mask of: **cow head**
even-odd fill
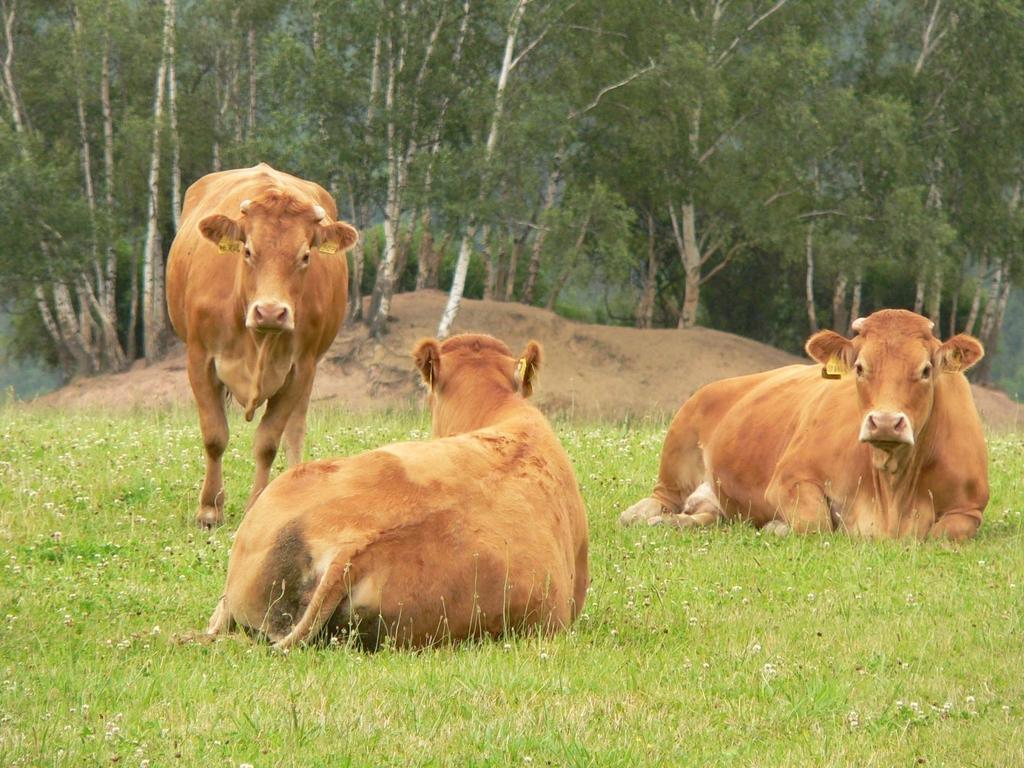
[[[198,222],[202,235],[219,246],[221,251],[240,254],[241,287],[246,326],[254,331],[267,332],[292,331],[295,326],[296,302],[302,293],[306,274],[311,260],[344,251],[355,243],[358,235],[355,229],[345,222],[331,222],[321,206],[312,202],[298,200],[281,190],[271,189],[255,199],[242,201],[238,219],[216,213]]]
[[[477,429],[493,422],[500,411],[514,401],[532,394],[541,359],[541,345],[531,340],[517,359],[504,343],[488,335],[462,333],[443,342],[430,338],[419,341],[413,351],[414,360],[428,388],[434,436],[442,437]]]
[[[920,315],[904,310],[883,310],[853,322],[854,338],[848,339],[832,331],[820,331],[807,341],[806,350],[811,357],[826,366],[826,370],[854,376],[861,414],[860,441],[871,445],[875,467],[895,472],[915,444],[931,415],[936,384],[940,376],[960,374],[982,359],[984,349],[978,340],[966,334],[957,335],[942,343],[932,335],[933,323]]]

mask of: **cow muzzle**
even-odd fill
[[[865,442],[881,448],[894,448],[901,445],[914,446],[914,436],[912,426],[906,414],[900,411],[876,411],[868,412],[864,419],[859,438],[861,442]]]
[[[246,326],[252,330],[275,332],[294,330],[294,316],[291,307],[285,303],[274,301],[259,301],[251,304],[246,321]]]

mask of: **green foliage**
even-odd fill
[[[701,321],[797,349],[808,329],[804,297],[805,246],[810,231],[815,265],[812,298],[819,323],[830,324],[835,288],[846,311],[859,278],[863,313],[888,305],[912,307],[923,286],[939,285],[937,313],[944,331],[954,305],[961,325],[977,289],[983,314],[999,291],[996,274],[1018,284],[1024,272],[1024,130],[1024,26],[1019,6],[998,0],[943,3],[803,0],[667,3],[657,0],[531,3],[524,13],[492,158],[483,167],[512,2],[472,2],[461,49],[461,2],[249,3],[200,0],[178,7],[176,61],[182,177],[186,185],[213,169],[215,148],[225,168],[265,161],[323,183],[336,196],[340,212],[367,233],[380,227],[390,171],[387,138],[415,155],[406,170],[402,222],[413,230],[398,288],[414,287],[420,224],[413,215],[430,210],[433,241],[457,243],[469,222],[487,226],[489,243],[477,242],[477,253],[498,254],[500,275],[515,251],[519,259],[511,296],[521,298],[534,243],[546,231],[534,303],[558,293],[558,306],[576,316],[629,323],[648,274],[648,220],[654,229],[655,325],[675,325],[684,297],[684,272],[668,210],[692,203],[697,242],[710,255],[702,266]],[[145,228],[154,80],[160,58],[162,5],[126,0],[77,0],[78,36],[67,7],[33,0],[18,3],[12,75],[24,103],[27,133],[16,137],[6,101],[0,131],[0,298],[22,317],[36,311],[32,289],[89,268],[94,228],[85,204],[76,98],[81,88],[98,206],[95,235],[118,254],[117,318],[122,341],[127,335],[131,270],[137,270]],[[103,202],[102,117],[99,100],[100,60],[110,45],[115,169],[113,207]],[[165,250],[171,241],[169,124],[164,116],[159,232]],[[40,321],[18,323],[12,348],[57,358]],[[999,320],[983,341],[999,348],[998,370],[1018,366],[1020,345],[999,344]],[[466,295],[483,295],[484,266],[472,259]],[[590,200],[599,198],[578,255],[571,255]],[[372,289],[380,245],[368,251],[363,289]],[[452,279],[451,248],[441,261],[441,288]]]

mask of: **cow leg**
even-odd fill
[[[958,542],[973,538],[981,522],[981,510],[971,510],[966,512],[947,513],[941,516],[928,532],[928,537],[932,539],[944,538],[954,542]]]
[[[226,603],[226,596],[222,596],[218,602],[209,620],[206,634],[212,636],[224,633],[230,631],[233,625],[233,621]]]
[[[315,364],[299,366],[295,369],[278,392],[268,400],[266,410],[257,429],[254,441],[254,454],[256,466],[252,490],[246,505],[246,511],[250,508],[268,483],[271,469],[278,450],[282,435],[290,417],[304,396],[307,400],[311,385],[310,381],[315,373]]]
[[[307,428],[307,413],[314,377],[310,375],[306,384],[304,393],[300,397],[287,420],[284,433],[284,440],[287,460],[290,467],[302,462],[304,442]]]
[[[782,536],[791,532],[800,533],[814,533],[831,532],[832,526],[830,506],[820,486],[810,481],[794,481],[782,483],[772,481],[765,494],[766,501],[777,510],[777,517],[766,524],[762,529]]]
[[[693,427],[687,403],[679,410],[669,427],[661,453],[658,480],[650,497],[641,500],[630,507],[619,516],[620,524],[627,525],[645,522],[656,525],[664,517],[679,515],[684,501],[705,477],[703,454],[699,444],[697,432]]]
[[[187,362],[188,375],[198,408],[200,425],[206,456],[206,468],[196,520],[199,527],[210,528],[223,524],[223,509],[225,498],[223,484],[222,459],[229,437],[223,384],[217,379],[211,363],[203,350],[193,347],[189,352]]]

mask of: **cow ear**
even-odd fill
[[[435,388],[440,371],[440,344],[435,338],[424,338],[417,343],[413,351],[413,356],[417,367],[431,391]]]
[[[984,357],[984,349],[980,341],[974,337],[966,334],[959,334],[954,336],[941,345],[936,353],[936,364],[942,370],[948,372],[962,372],[969,369]]]
[[[358,239],[358,231],[348,223],[339,221],[326,224],[317,224],[314,235],[312,245],[318,248],[321,253],[333,253],[339,250],[343,252],[352,247]]]
[[[853,362],[854,348],[851,340],[831,330],[825,330],[817,333],[810,337],[805,346],[806,353],[813,359],[826,366],[825,372],[829,378],[838,378],[841,373],[849,370]]]
[[[527,345],[517,362],[514,375],[516,389],[525,397],[529,397],[533,392],[541,363],[542,351],[541,345],[537,341],[531,340]]]
[[[202,235],[207,239],[217,244],[228,243],[237,243],[245,239],[244,229],[239,222],[227,216],[219,214],[214,214],[204,218],[199,222],[198,227]],[[225,248],[222,250],[237,250],[237,248]]]

